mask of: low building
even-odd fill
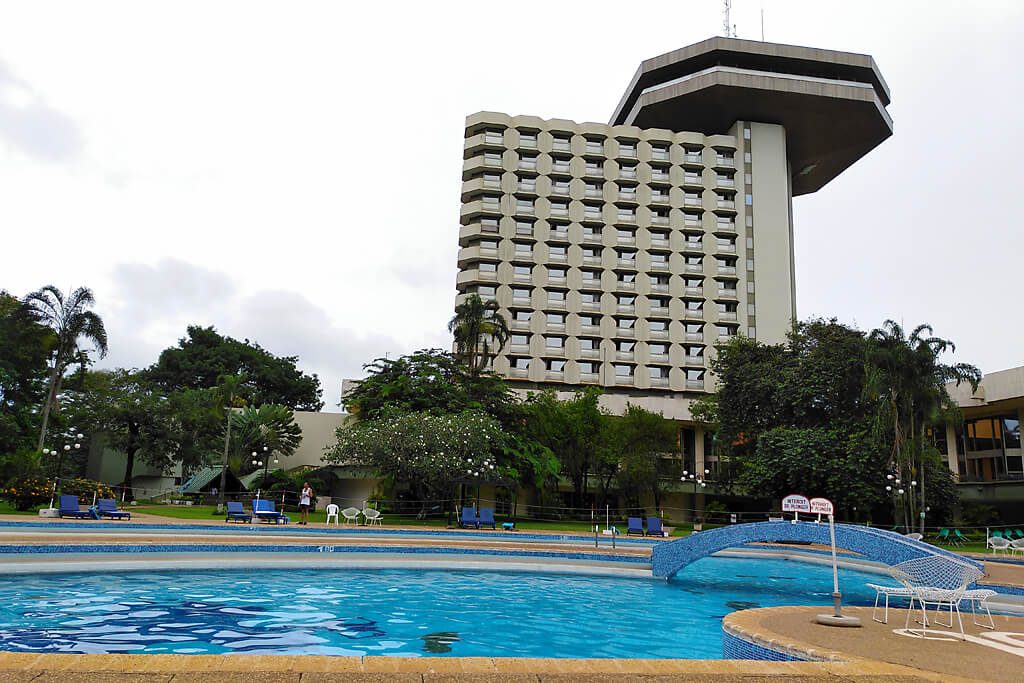
[[[1020,427],[1024,412],[1024,366],[987,374],[975,390],[967,383],[947,385],[947,390],[960,409],[962,421],[947,426],[944,439],[940,439],[939,447],[947,456],[950,469],[958,479],[962,500],[989,504],[998,509],[1004,518],[1012,521],[1018,519],[1024,498],[1024,453],[1022,449]]]

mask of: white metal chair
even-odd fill
[[[339,506],[333,503],[330,504],[325,507],[326,517],[326,522],[329,526],[330,522],[333,517],[335,525],[339,524]]]
[[[1013,542],[999,536],[990,536],[987,540],[986,544],[988,548],[991,548],[994,555],[1000,552],[1006,553],[1013,549]]]
[[[912,540],[917,540],[919,541],[923,539],[923,534],[915,532],[906,534],[904,536]]]
[[[367,525],[371,525],[375,524],[380,525],[382,522],[382,514],[377,510],[370,508],[366,508],[362,510]]]
[[[964,591],[963,600],[971,603],[973,625],[995,630],[994,621],[987,604],[988,599],[999,595],[996,591],[988,589],[970,589]],[[980,623],[978,620],[977,608],[979,607],[984,611],[988,618],[988,624]]]
[[[867,586],[876,591],[876,596],[872,616],[873,620],[880,623],[888,624],[888,615],[889,601],[890,597],[910,598],[912,594],[912,590],[904,586],[897,587],[891,586],[885,586],[868,583]],[[884,609],[884,615],[882,619],[877,618],[877,612],[879,600],[883,595],[885,596]]]
[[[941,556],[931,556],[905,561],[891,568],[892,575],[910,591],[910,605],[907,611],[905,629],[910,633],[924,637],[925,633],[909,629],[910,620],[916,601],[920,606],[922,614],[920,623],[926,630],[929,625],[927,610],[928,606],[934,606],[936,611],[935,623],[948,628],[952,628],[954,611],[957,617],[961,638],[965,638],[959,605],[965,598],[968,586],[985,575],[976,565]],[[948,607],[950,616],[948,625],[940,620],[939,615],[943,607]],[[990,596],[976,598],[982,602]]]
[[[361,513],[359,509],[354,507],[347,507],[341,511],[342,516],[345,520],[345,524],[353,523],[358,524],[358,518]]]
[[[1009,551],[1013,554],[1024,553],[1024,539],[1019,539],[1010,541]]]

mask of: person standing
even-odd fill
[[[308,481],[304,483],[300,496],[299,506],[301,515],[300,525],[308,525],[309,511],[312,504],[313,491]]]

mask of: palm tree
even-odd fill
[[[881,328],[873,330],[869,336],[871,344],[868,354],[868,389],[879,402],[878,426],[892,430],[891,464],[897,473],[916,478],[919,485],[919,501],[915,501],[913,495],[907,496],[906,527],[917,511],[925,511],[925,436],[929,427],[939,426],[953,405],[944,386],[950,382],[968,382],[976,390],[982,374],[977,367],[965,363],[947,364],[940,362],[939,357],[946,352],[955,352],[955,346],[951,341],[933,336],[932,326],[925,324],[919,325],[907,336],[900,324],[887,319]],[[925,521],[921,516],[921,530],[923,534]]]
[[[248,406],[232,415],[231,422],[236,432],[235,443],[234,468],[239,469],[246,455],[250,450],[259,451],[265,447],[265,453],[261,453],[261,457],[266,458],[277,454],[287,458],[296,451],[302,440],[302,431],[299,425],[295,423],[293,411],[285,406],[274,404],[265,404],[258,407]]]
[[[229,462],[229,447],[231,438],[232,418],[232,410],[236,407],[240,407],[246,403],[242,397],[248,378],[247,373],[241,372],[234,375],[225,375],[218,378],[218,384],[214,389],[216,403],[226,411],[226,426],[220,482],[218,493],[218,514],[224,509],[227,470]]]
[[[39,317],[41,322],[52,330],[54,335],[54,347],[49,369],[48,390],[43,412],[37,450],[41,450],[44,444],[50,412],[60,390],[66,369],[76,362],[84,366],[88,361],[87,352],[80,346],[80,340],[92,343],[100,358],[107,354],[107,335],[102,319],[94,312],[88,310],[95,302],[92,291],[85,287],[78,287],[66,297],[54,285],[48,285],[24,297],[24,303],[32,308]]]
[[[483,301],[479,295],[474,293],[469,295],[462,303],[456,306],[455,314],[448,324],[449,331],[453,333],[456,345],[456,353],[474,375],[485,369],[493,356],[503,348],[509,337],[509,329],[505,318],[500,314],[497,302],[492,299]],[[491,347],[491,343],[496,344],[496,349]]]

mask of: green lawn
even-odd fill
[[[38,516],[38,511],[39,507],[48,507],[46,506],[42,506],[34,507],[26,511],[15,510],[7,501],[0,501],[0,514],[12,514],[32,516]]]

